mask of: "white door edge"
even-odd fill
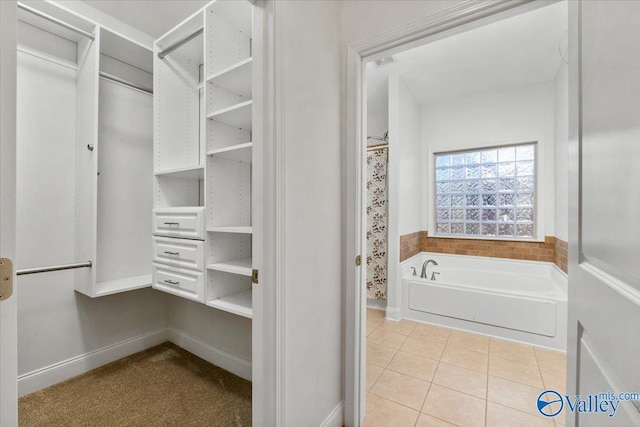
[[[0,116],[0,257],[12,259],[15,267],[16,179],[16,73],[17,54],[16,29],[17,3],[13,1],[1,1],[0,6],[0,100],[2,114]],[[12,297],[0,302],[0,425],[9,427],[17,425],[17,298],[15,286],[16,278],[14,269],[13,278],[14,288]]]

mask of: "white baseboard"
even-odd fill
[[[400,309],[387,306],[385,314],[385,318],[388,320],[395,321],[399,321],[401,320]]]
[[[369,298],[367,298],[367,308],[369,308],[379,310],[385,310],[387,306],[387,304],[386,300],[384,301],[377,300]]]
[[[168,340],[168,330],[163,328],[110,345],[48,366],[19,376],[18,381],[18,387],[19,397],[55,384],[117,360],[160,344]]]
[[[327,417],[321,424],[320,427],[344,427],[344,402],[340,402],[332,411]]]
[[[252,367],[251,362],[237,356],[219,348],[210,345],[196,338],[176,329],[169,328],[168,333],[168,340],[176,345],[193,354],[203,359],[244,379],[251,381],[252,373]]]

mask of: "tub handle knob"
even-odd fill
[[[412,277],[413,276],[417,276],[416,268],[414,267],[410,267],[413,271]]]
[[[434,272],[436,271],[432,272],[431,281],[435,281],[436,279],[436,275],[437,275],[441,274],[438,272]]]

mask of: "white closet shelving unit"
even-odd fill
[[[99,95],[97,214],[96,296],[151,286],[151,270],[148,266],[151,258],[147,237],[151,226],[148,210],[152,203],[152,198],[148,191],[151,186],[152,154],[152,95],[121,84],[116,80],[121,79],[143,88],[153,88],[153,58],[150,50],[106,29],[100,28],[100,68]]]
[[[151,250],[148,240],[151,224],[149,212],[153,202],[148,190],[151,186],[153,137],[152,105],[150,93],[153,86],[153,52],[140,44],[50,2],[29,2],[20,5],[18,20],[21,39],[24,43],[20,48],[30,54],[74,69],[76,73],[75,137],[69,159],[73,162],[74,178],[74,200],[73,259],[65,259],[64,264],[83,264],[91,261],[91,268],[82,267],[74,270],[74,290],[91,297],[99,297],[151,286]],[[50,145],[56,141],[41,141]],[[43,266],[60,262],[45,262]]]
[[[76,229],[75,262],[92,260],[92,268],[75,270],[75,290],[91,297],[98,297],[151,286],[150,252],[148,244],[148,231],[152,228],[148,212],[153,203],[147,192],[151,186],[152,124],[151,94],[144,92],[144,88],[151,90],[153,69],[152,52],[143,46],[105,28],[95,26],[95,39],[84,38],[78,41],[76,160],[76,198],[75,207]]]
[[[202,13],[197,13],[156,41],[154,49],[154,176],[153,243],[154,250],[152,283],[155,289],[195,301],[203,302],[206,271],[204,260],[205,236],[204,218],[205,212],[203,192],[205,184],[204,145],[201,121],[204,90],[201,82],[204,57],[204,37],[201,30],[204,24]],[[180,46],[161,57],[160,53],[169,46]]]
[[[252,208],[252,165],[254,158],[252,133],[254,120],[253,93],[254,86],[252,48],[253,6],[247,1],[222,1],[211,3],[156,41],[154,76],[155,105],[154,160],[155,173],[154,204],[155,225],[169,224],[163,231],[154,225],[154,239],[190,239],[203,245],[203,251],[193,250],[203,260],[184,268],[182,251],[155,251],[180,253],[154,259],[154,288],[203,303],[211,307],[245,317],[252,318],[252,223],[254,212]],[[166,220],[173,208],[181,208],[183,214],[197,214],[189,225],[182,219]],[[171,235],[172,226],[178,228],[204,229],[188,237]]]

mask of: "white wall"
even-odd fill
[[[342,252],[340,104],[339,2],[325,1],[283,1],[276,4],[276,15],[283,42],[277,48],[281,54],[276,73],[284,96],[283,139],[285,159],[284,213],[285,217],[285,269],[284,276],[285,298],[285,388],[285,422],[287,426],[320,426],[328,415],[342,403],[343,330],[342,315]]]
[[[399,162],[399,234],[403,235],[413,233],[422,230],[422,209],[421,204],[423,183],[421,173],[423,166],[422,162],[421,117],[421,107],[401,77],[398,84],[399,95],[399,130],[397,139]]]
[[[568,241],[568,183],[569,178],[568,167],[569,124],[568,97],[568,65],[563,62],[558,72],[554,81],[555,99],[555,204],[555,236],[565,241]]]
[[[399,321],[401,303],[401,273],[399,265],[400,253],[400,236],[422,230],[422,172],[421,107],[401,77],[396,74],[389,76],[389,161],[388,184],[389,205],[388,214],[388,272],[386,318]]]
[[[382,137],[385,132],[389,130],[389,110],[388,106],[389,102],[388,91],[388,85],[387,82],[374,90],[368,91],[367,94],[367,136],[375,136]],[[367,139],[367,145],[376,145],[384,142],[374,139]],[[374,66],[374,64],[370,64],[369,67]]]
[[[18,125],[17,254],[16,258],[17,268],[24,268],[73,262],[75,221],[74,215],[75,189],[74,155],[75,135],[76,70],[23,53],[19,53],[18,72]],[[18,338],[19,374],[24,374],[162,328],[166,327],[167,311],[165,296],[155,291],[143,290],[94,299],[74,292],[74,276],[72,270],[19,277],[17,281],[18,301]]]
[[[538,237],[543,239],[545,235],[554,235],[555,175],[554,153],[555,123],[555,108],[554,81],[529,86],[481,95],[424,107],[422,117],[423,151],[428,158],[435,152],[486,147],[488,146],[514,142],[538,141],[538,195],[537,202],[541,211],[537,216]],[[423,210],[427,224],[432,225],[433,209],[429,204],[433,197],[432,176],[428,172],[428,187],[424,193],[428,195],[423,203]]]
[[[198,340],[203,343],[225,351],[241,359],[250,362],[252,353],[252,324],[251,320],[178,297],[168,295],[169,300],[168,317],[168,327]]]

